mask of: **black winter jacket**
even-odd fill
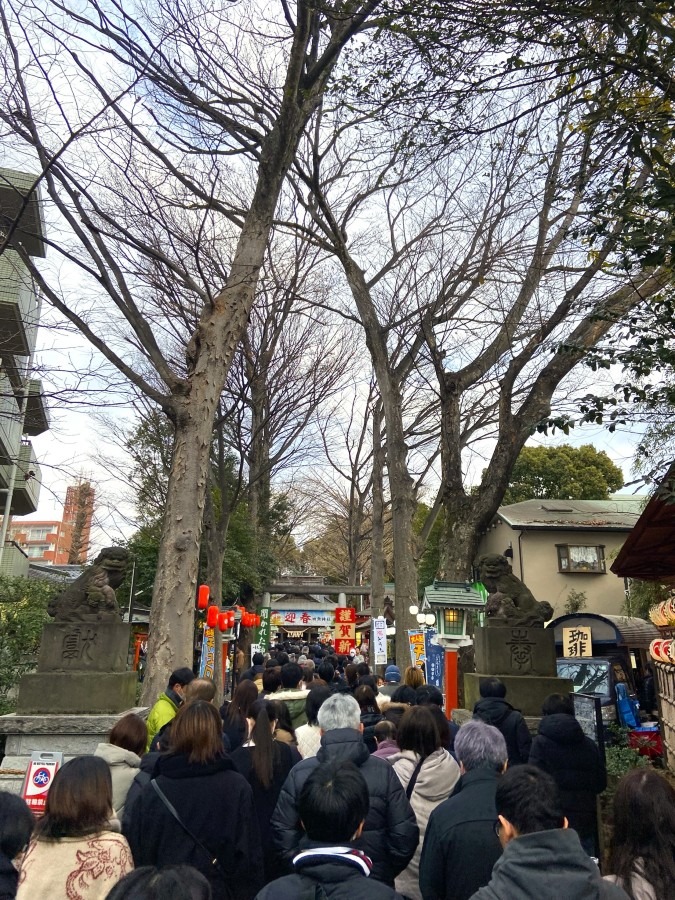
[[[302,759],[296,747],[276,740],[276,756],[271,784],[266,788],[259,782],[252,765],[252,748],[245,746],[240,747],[232,753],[231,758],[233,764],[250,785],[253,791],[254,807],[257,815],[264,861],[266,883],[285,874],[285,866],[280,865],[274,845],[271,819],[283,785],[290,771]]]
[[[487,697],[477,702],[474,707],[473,714],[475,718],[495,727],[501,732],[505,739],[507,747],[509,766],[528,763],[532,740],[531,735],[522,714],[503,699]]]
[[[426,832],[420,860],[420,888],[423,900],[467,900],[481,887],[489,883],[494,864],[501,855],[501,847],[494,830],[496,818],[495,795],[498,777],[496,772],[477,768],[462,775],[452,795],[432,811]]]
[[[294,860],[295,873],[279,879],[266,886],[257,896],[255,900],[316,900],[316,886],[320,884],[319,895],[330,900],[404,900],[394,889],[366,876],[371,862],[365,855],[346,847],[333,847],[303,839],[303,850]]]
[[[0,852],[0,900],[14,900],[17,890],[19,873],[9,858]]]
[[[128,825],[125,831],[136,866],[152,865],[158,867],[182,864],[194,866],[206,876],[211,885],[214,900],[251,900],[263,883],[263,869],[257,818],[254,811],[252,790],[227,757],[221,757],[212,762],[203,764],[189,763],[185,755],[173,754],[159,758],[154,774],[158,784],[187,827],[206,847],[208,854],[196,844],[167,809],[151,784],[146,785],[132,808]],[[210,862],[217,857],[224,873]]]
[[[599,749],[591,739],[585,736],[580,725],[574,716],[562,713],[545,716],[541,719],[538,733],[533,742],[529,762],[549,773],[557,783],[561,796],[563,811],[568,820],[570,828],[575,829],[583,838],[594,835],[597,827],[596,796],[606,788],[607,783],[605,763]]]
[[[272,820],[274,839],[277,849],[289,867],[298,850],[302,833],[297,810],[297,802],[301,789],[310,773],[322,762],[327,760],[350,761],[359,768],[368,786],[370,806],[361,838],[353,845],[368,855],[373,863],[372,877],[393,886],[394,878],[407,866],[415,851],[419,840],[419,831],[414,813],[392,766],[384,760],[371,756],[358,731],[347,728],[333,730],[324,734],[316,757],[305,759],[292,769],[283,787]]]

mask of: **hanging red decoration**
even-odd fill
[[[208,628],[214,628],[218,625],[219,609],[216,605],[210,605],[207,610],[207,615],[206,622]]]
[[[229,622],[229,618],[227,612],[221,612],[218,617],[218,627],[221,632],[223,632],[227,630]]]
[[[197,606],[199,610],[203,610],[207,608],[209,603],[210,593],[210,589],[208,585],[200,585],[198,589],[198,593]]]

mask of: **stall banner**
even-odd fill
[[[200,660],[199,677],[204,677],[214,679],[215,665],[215,630],[204,625],[201,655]]]
[[[21,796],[33,814],[39,816],[44,814],[46,803],[47,794],[51,786],[54,777],[63,760],[62,752],[33,751],[21,790]]]
[[[282,627],[301,628],[312,627],[324,629],[332,629],[335,622],[334,614],[332,610],[317,611],[297,610],[271,610],[271,625],[277,628]]]
[[[592,657],[593,653],[592,646],[592,635],[590,626],[578,626],[569,628],[563,628],[563,657],[579,658],[582,657]]]
[[[386,665],[387,661],[386,632],[386,620],[383,616],[372,619],[373,634],[374,665]]]
[[[436,643],[431,642],[436,638],[436,630],[430,629],[425,632],[425,654],[426,658],[425,673],[427,684],[433,685],[442,690],[443,684],[444,660],[444,649]]]
[[[356,612],[355,608],[349,607],[336,607],[335,612],[334,639],[335,650],[338,655],[348,655],[352,649],[356,647]]]
[[[420,664],[425,662],[425,647],[424,632],[420,630],[408,630],[411,659],[411,663],[413,667],[420,667]]]
[[[262,607],[259,612],[260,618],[260,624],[256,630],[255,643],[261,646],[261,652],[265,652],[269,649],[271,634],[271,611],[269,607]]]

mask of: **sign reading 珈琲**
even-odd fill
[[[576,627],[563,628],[563,657],[576,658],[589,657],[593,656],[591,627],[587,626],[574,626]]]

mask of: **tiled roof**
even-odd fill
[[[630,531],[637,521],[644,506],[645,498],[638,496],[623,497],[615,495],[606,500],[558,500],[540,499],[524,501],[500,507],[496,516],[514,528],[524,528],[610,530]]]
[[[436,581],[431,585],[424,588],[424,599],[431,604],[447,607],[483,607],[486,599],[477,587],[469,583],[457,583],[442,581]]]

